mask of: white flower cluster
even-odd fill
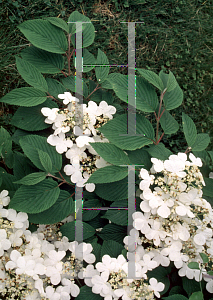
[[[78,273],[80,278],[88,277],[84,279],[86,285],[92,287],[92,292],[96,294],[100,294],[105,300],[110,300],[114,299],[118,300],[120,297],[124,300],[129,300],[134,299],[143,300],[154,299],[154,294],[156,297],[160,297],[160,291],[163,291],[164,287],[164,283],[158,282],[155,278],[151,278],[148,283],[144,270],[139,263],[135,263],[136,275],[137,277],[129,279],[127,276],[128,274],[128,263],[123,255],[119,255],[117,259],[116,258],[112,258],[108,255],[104,255],[102,258],[102,262],[97,263],[95,269],[92,264],[87,266],[82,273]],[[145,268],[148,269],[150,269],[147,264]]]
[[[38,230],[33,233],[27,229],[29,225],[28,214],[21,212],[17,213],[14,209],[7,209],[2,207],[9,205],[10,198],[7,191],[3,190],[0,194],[0,294],[7,299],[34,300],[69,300],[72,296],[76,298],[80,291],[79,287],[75,283],[74,279],[82,268],[82,260],[91,263],[95,263],[95,256],[91,252],[93,248],[90,244],[83,243],[78,245],[77,241],[69,242],[67,237],[61,238],[61,233],[56,231],[53,225],[40,225]],[[61,221],[62,224],[70,219],[69,217]]]
[[[112,115],[116,113],[116,107],[109,105],[105,101],[101,101],[99,105],[92,101],[88,101],[88,106],[85,104],[78,104],[79,100],[71,95],[68,91],[63,94],[59,94],[58,98],[63,99],[63,103],[67,105],[67,108],[60,110],[56,108],[51,109],[46,107],[41,109],[42,114],[47,117],[44,121],[49,124],[53,124],[54,133],[48,137],[47,142],[51,145],[56,147],[56,151],[61,154],[64,153],[66,157],[70,160],[70,164],[67,164],[64,168],[64,172],[71,177],[71,182],[76,183],[77,186],[81,187],[85,186],[86,190],[91,192],[94,191],[95,187],[94,183],[84,184],[90,176],[97,168],[101,168],[109,165],[105,160],[101,158],[93,148],[89,144],[89,142],[109,142],[100,132],[98,129],[105,124],[108,120],[113,118]]]
[[[143,200],[140,205],[141,212],[135,212],[133,215],[133,224],[134,228],[130,231],[130,236],[124,237],[125,248],[131,253],[137,253],[133,256],[137,263],[143,267],[147,267],[154,268],[160,265],[167,268],[172,261],[178,270],[179,277],[185,276],[190,279],[201,280],[203,275],[207,273],[207,267],[202,269],[201,275],[199,270],[191,269],[187,266],[189,262],[194,262],[203,263],[199,253],[203,253],[207,255],[211,264],[213,261],[213,212],[211,206],[206,200],[202,198],[202,188],[205,183],[202,175],[198,167],[202,167],[202,162],[200,158],[196,158],[193,154],[188,155],[191,161],[187,161],[187,156],[184,152],[177,155],[171,155],[168,160],[162,161],[155,158],[151,159],[153,165],[149,172],[145,169],[141,169],[139,177],[142,179],[139,186],[142,192],[139,197]],[[208,282],[206,286],[207,291],[213,293],[213,278],[203,277]]]

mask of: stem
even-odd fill
[[[164,108],[159,118],[159,120],[162,116],[165,110],[165,108]]]
[[[186,148],[185,154],[189,153],[191,151],[191,147],[187,147],[187,150]]]
[[[68,52],[67,56],[68,62],[68,74],[70,77],[70,61],[71,57],[70,52],[70,44],[71,34],[68,34]]]
[[[160,138],[157,143],[158,145],[160,141],[164,135],[164,132],[163,132]]]
[[[88,95],[86,99],[90,97],[94,92],[100,88],[102,87],[98,87],[99,85],[98,83],[96,87],[89,95]]]
[[[161,117],[165,110],[165,108],[161,114],[160,116],[160,113],[162,105],[163,98],[166,91],[166,89],[161,93],[160,100],[159,110],[158,112],[157,121],[156,136],[156,144],[158,144],[158,139],[157,141],[158,137],[159,123]]]
[[[61,70],[61,73],[66,77],[68,76]]]
[[[81,288],[82,286],[82,285],[79,280],[80,279],[76,279],[78,282],[80,286]]]
[[[58,180],[63,181],[57,186],[59,186],[65,183],[69,185],[74,186],[68,182],[62,177],[63,179],[57,177],[49,173],[46,175],[49,176]],[[60,173],[60,172],[58,173],[62,176]]]
[[[46,92],[50,95],[48,96],[47,97],[52,99],[59,103],[65,107],[67,106],[63,104],[64,103],[60,101],[54,97],[49,94],[49,92]]]

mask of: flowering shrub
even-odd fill
[[[94,42],[95,28],[88,18],[75,11],[70,15],[68,23],[58,18],[26,21],[18,27],[32,45],[21,52],[21,57],[16,57],[17,70],[29,86],[16,89],[4,96],[1,101],[8,104],[19,106],[10,123],[17,128],[12,137],[6,129],[0,128],[0,147],[4,168],[0,168],[1,193],[0,198],[0,292],[2,299],[37,300],[46,299],[55,300],[84,299],[88,296],[90,300],[135,299],[141,300],[161,298],[170,300],[199,299],[210,299],[213,289],[212,266],[212,221],[213,181],[210,166],[213,159],[213,151],[205,151],[210,141],[208,134],[198,133],[192,119],[183,112],[182,122],[186,145],[185,151],[174,154],[163,144],[163,137],[177,132],[180,126],[169,111],[180,106],[183,100],[183,93],[171,71],[167,74],[161,71],[158,75],[150,71],[137,68],[138,75],[133,77],[116,73],[109,73],[109,62],[106,54],[99,49],[96,57],[85,48]],[[135,111],[136,132],[130,133],[135,127],[130,121],[132,107],[128,99],[128,85],[135,84],[136,107]],[[144,113],[154,113],[156,121],[155,129]],[[77,224],[83,228],[83,242],[76,235]],[[73,56],[76,73],[71,75],[71,60]],[[80,31],[82,35],[82,41],[78,40]]]

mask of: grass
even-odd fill
[[[212,109],[207,103],[213,101],[212,80],[213,76],[213,65],[212,61],[213,47],[213,12],[210,0],[204,1],[196,0],[146,1],[120,0],[104,1],[70,1],[56,0],[34,1],[8,0],[1,2],[1,38],[2,44],[0,52],[2,58],[1,67],[1,86],[2,96],[15,88],[26,85],[15,68],[15,56],[29,43],[16,26],[26,20],[53,16],[62,17],[66,20],[75,9],[86,15],[92,20],[97,32],[94,44],[87,48],[97,56],[97,47],[105,52],[109,58],[111,64],[127,64],[128,42],[127,24],[119,22],[133,21],[138,22],[145,22],[136,25],[136,67],[146,68],[156,72],[170,70],[174,73],[184,93],[184,100],[182,106],[171,112],[181,126],[181,116],[182,110],[192,118],[196,125],[198,133],[204,132],[210,134],[211,143],[206,150],[211,150],[213,146],[213,116]],[[185,141],[182,134],[179,130],[178,133],[162,140],[167,145],[175,152],[185,150]],[[10,119],[16,108],[1,103],[0,124],[10,129]],[[127,68],[123,67],[110,70],[127,74]]]

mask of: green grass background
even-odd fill
[[[128,42],[127,24],[119,22],[136,21],[145,22],[136,25],[136,67],[145,68],[158,73],[161,70],[171,70],[177,78],[178,82],[184,93],[184,100],[182,106],[171,112],[180,125],[180,130],[175,134],[165,137],[161,140],[174,152],[186,150],[186,143],[182,132],[181,117],[182,110],[192,118],[196,125],[198,133],[208,133],[211,138],[211,143],[206,150],[211,150],[213,146],[213,92],[212,88],[213,72],[213,3],[209,0],[160,0],[156,1],[152,0],[128,0],[92,1],[86,0],[82,1],[48,0],[30,0],[26,1],[18,0],[0,0],[1,28],[0,39],[1,43],[0,52],[1,61],[0,68],[0,85],[1,97],[15,88],[27,85],[16,70],[14,56],[30,44],[16,26],[26,20],[51,16],[63,18],[67,21],[69,15],[76,10],[90,18],[97,30],[95,41],[88,49],[96,56],[98,47],[106,53],[111,64],[127,64]],[[10,120],[15,111],[16,107],[0,103],[0,124],[12,133],[14,129],[10,124]],[[127,67],[120,68],[114,67],[111,71],[127,74]],[[153,114],[145,114],[154,124]]]

